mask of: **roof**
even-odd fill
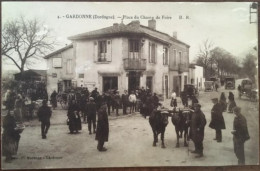
[[[44,57],[46,59],[50,58],[55,55],[60,53],[70,48],[73,48],[73,44],[69,44],[71,45],[68,45],[64,47],[49,54]]]
[[[47,75],[47,71],[45,70],[28,70],[24,71],[24,74],[27,75],[28,74],[29,76],[29,74],[42,76],[46,76]],[[22,73],[15,73],[17,74],[13,74],[15,75],[19,75]]]
[[[122,23],[120,24],[115,23],[113,26],[107,27],[100,29],[84,33],[75,35],[68,38],[68,39],[72,40],[76,40],[87,39],[97,38],[101,36],[104,37],[115,36],[136,35],[152,37],[152,38],[168,44],[171,44],[173,40],[174,41],[180,43],[188,47],[190,47],[190,46],[183,42],[175,38],[170,36],[167,34],[150,28],[142,25],[141,26],[139,21],[133,21],[126,25]]]

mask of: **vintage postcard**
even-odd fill
[[[254,2],[86,2],[54,2],[32,1],[28,2],[8,1],[0,3],[2,7],[1,54],[2,73],[1,80],[1,166],[3,170],[18,169],[81,168],[140,167],[197,166],[259,165],[259,103],[258,80],[258,3]]]

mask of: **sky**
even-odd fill
[[[252,2],[199,2],[195,3],[191,2],[2,2],[2,26],[5,22],[18,18],[22,15],[26,18],[31,19],[36,18],[44,22],[44,27],[51,29],[53,34],[59,43],[55,49],[61,48],[70,43],[68,37],[70,36],[111,26],[115,23],[122,23],[127,24],[134,20],[138,20],[134,17],[139,17],[140,24],[148,27],[148,21],[153,16],[156,20],[156,30],[166,33],[172,36],[173,32],[177,32],[177,38],[190,46],[190,62],[195,59],[203,42],[208,39],[213,43],[215,47],[220,47],[225,49],[240,59],[244,57],[250,49],[257,45],[258,41],[257,37],[257,24],[250,24],[249,19],[249,7]],[[114,19],[93,19],[94,15],[103,16],[114,16]],[[73,15],[91,15],[91,18],[67,18]],[[41,62],[35,68],[46,69],[46,64]],[[2,69],[10,69],[15,67],[6,64]],[[128,17],[121,21],[124,15]],[[157,16],[161,18],[156,19]],[[256,18],[253,16],[253,20]]]

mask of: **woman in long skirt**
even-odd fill
[[[13,111],[9,111],[7,115],[5,117],[3,121],[3,126],[4,132],[3,130],[2,149],[2,155],[6,157],[5,162],[12,162],[10,161],[15,158],[12,157],[12,155],[16,155],[18,150],[18,146],[20,138],[19,132],[14,128],[16,128],[16,124]]]

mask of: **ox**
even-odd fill
[[[154,138],[153,142],[153,146],[156,146],[156,144],[158,141],[158,135],[161,134],[161,140],[162,142],[161,147],[165,149],[164,138],[165,129],[168,124],[168,116],[170,116],[170,114],[166,111],[154,109],[149,118],[149,122],[152,128]]]
[[[182,138],[183,133],[184,131],[184,146],[186,147],[188,146],[187,141],[189,141],[189,136],[188,134],[190,125],[191,117],[191,110],[187,109],[180,110],[179,108],[178,112],[175,107],[172,112],[173,113],[172,118],[172,122],[175,127],[175,128],[177,139],[176,147],[179,147],[179,139]]]

